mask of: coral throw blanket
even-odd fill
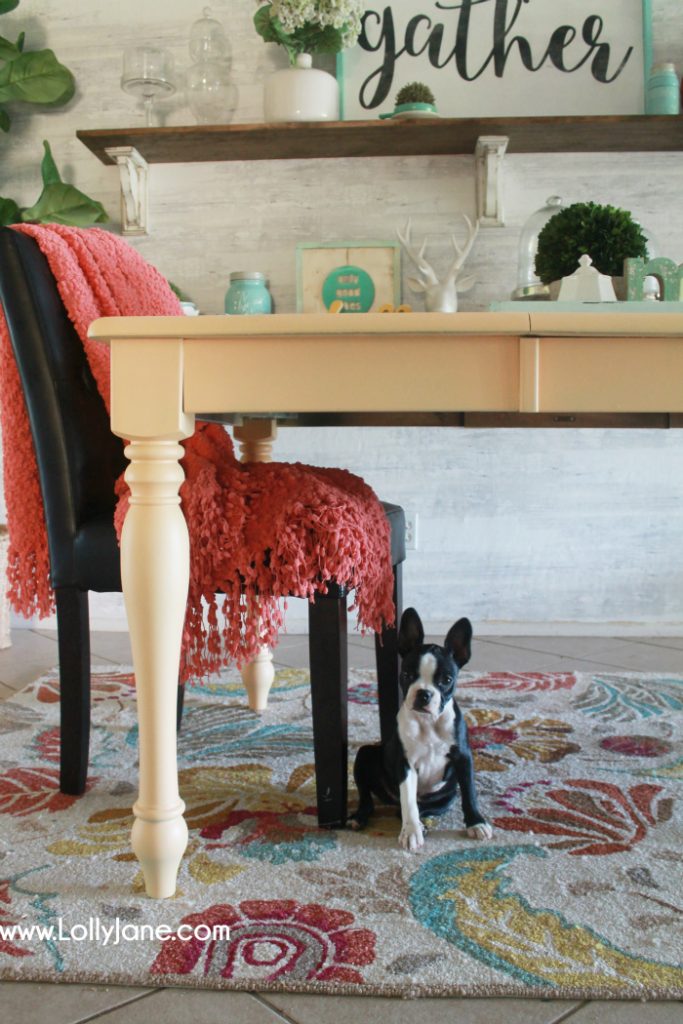
[[[261,644],[275,645],[283,616],[281,597],[309,597],[333,580],[353,590],[361,628],[377,630],[393,620],[393,586],[388,524],[375,494],[361,479],[343,470],[315,468],[298,464],[241,464],[235,457],[230,436],[217,424],[198,424],[196,434],[185,442],[182,464],[186,478],[179,492],[189,529],[191,560],[189,597],[183,641],[182,679],[205,676],[232,660],[240,664],[253,658]],[[23,225],[15,228],[33,236],[48,260],[66,308],[83,343],[97,386],[109,410],[109,349],[86,336],[90,323],[100,316],[181,314],[179,304],[164,278],[120,238],[102,230],[53,226]],[[49,555],[37,468],[24,400],[4,318],[0,308],[0,385],[5,493],[10,540],[8,579],[11,605],[21,614],[47,616],[55,607],[49,579]],[[115,521],[119,537],[130,494],[123,476],[116,484],[118,499]]]

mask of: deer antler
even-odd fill
[[[424,252],[426,245],[426,238],[423,242],[421,247],[418,252],[411,239],[411,221],[409,217],[403,234],[397,228],[397,236],[406,253],[427,283],[434,285],[438,283],[438,278],[434,270],[424,257]]]
[[[451,234],[451,239],[456,255],[449,271],[449,275],[454,274],[462,267],[470,252],[479,230],[479,220],[473,225],[468,216],[463,213],[462,216],[467,226],[467,238],[463,248],[459,246],[454,233]]]

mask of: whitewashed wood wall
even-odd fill
[[[683,625],[683,434],[679,432],[561,431],[345,430],[281,430],[278,457],[345,466],[363,475],[382,496],[420,514],[419,550],[411,552],[406,566],[406,596],[431,622],[469,613],[479,633],[508,631],[678,633]],[[132,243],[198,302],[203,312],[220,312],[229,272],[238,269],[261,269],[268,275],[279,312],[295,308],[295,245],[300,241],[391,238],[408,214],[438,214],[444,221],[475,206],[471,157],[413,158],[173,165],[154,165],[151,170],[151,234]],[[38,195],[41,140],[48,137],[65,176],[104,203],[118,228],[117,171],[98,162],[74,137],[77,129],[142,125],[141,113],[119,87],[121,52],[130,43],[156,41],[172,49],[180,70],[188,66],[187,33],[203,6],[172,0],[119,0],[114,4],[84,0],[24,0],[14,13],[0,18],[0,34],[12,36],[25,29],[31,47],[51,46],[76,75],[79,90],[67,108],[44,113],[15,109],[13,133],[0,139],[0,192],[29,206]],[[481,231],[470,261],[479,283],[462,301],[463,309],[483,309],[515,287],[518,232],[526,217],[554,192],[571,201],[591,199],[628,207],[655,236],[659,252],[683,262],[683,154],[515,156],[506,159],[506,227]],[[260,121],[262,80],[269,70],[285,64],[284,54],[260,41],[250,22],[257,5],[250,0],[215,0],[212,11],[224,22],[232,46],[232,76],[238,94],[234,121]],[[683,13],[679,0],[653,0],[655,58],[673,60],[683,70]],[[98,597],[93,603],[93,622],[102,628],[124,623],[119,599]],[[181,90],[163,107],[166,124],[193,123]],[[305,608],[291,606],[288,623],[294,632],[304,622]]]

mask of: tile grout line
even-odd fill
[[[265,996],[257,992],[248,992],[254,999],[270,1011],[285,1024],[298,1024],[297,1020],[278,1007],[272,1005]],[[580,1011],[584,1009],[590,1004],[591,1000],[585,1000],[577,1003],[568,1009],[561,1012],[559,1016],[555,1017],[548,1021],[548,1024],[562,1024]]]
[[[516,651],[522,654],[528,652],[530,653],[551,656],[566,660],[577,660],[590,661],[596,663],[595,658],[581,658],[572,654],[563,654],[550,650],[546,650],[532,646],[520,646],[507,640],[503,641],[491,639],[486,639],[481,643],[489,643],[499,648],[503,648]],[[577,643],[580,645],[582,638],[576,637]],[[560,639],[572,639],[564,637]],[[670,650],[678,650],[675,647]]]
[[[591,1000],[583,1000],[576,1005],[562,1012],[559,1016],[548,1022],[548,1024],[563,1024],[563,1022],[567,1021],[577,1013],[590,1005]]]
[[[44,632],[36,628],[30,627],[27,631],[40,638],[52,642],[58,648],[58,639],[56,635],[52,636],[49,633],[49,631],[44,631]]]
[[[248,992],[254,999],[257,1002],[266,1008],[282,1021],[286,1024],[298,1024],[298,1022],[283,1011],[269,1003],[266,997],[257,992]]]
[[[651,647],[664,650],[681,652],[681,648],[672,646],[662,642],[655,642],[655,639],[659,640],[674,639],[680,639],[680,637],[660,638],[644,638],[633,638],[632,642],[639,644],[645,647]]]
[[[613,652],[624,646],[633,645],[680,653],[682,648],[665,643],[667,639],[680,640],[680,637],[662,637],[636,636],[607,638],[587,637],[583,636],[579,637],[562,636],[560,637],[545,637],[537,639],[553,639],[570,640],[575,639],[579,645],[584,640],[604,639],[611,642],[615,645],[596,651],[596,654]],[[559,654],[555,651],[538,648],[534,646],[522,646],[514,642],[515,638],[511,637],[502,638],[493,636],[478,637],[480,643],[492,644],[497,647],[509,648],[523,652],[527,651],[535,653],[548,654],[554,654],[558,657],[573,657],[573,655]]]
[[[72,1024],[88,1024],[93,1021],[105,1019],[107,1015],[112,1014],[119,1011],[123,1008],[131,1005],[163,991],[163,988],[155,988],[129,998],[114,1006],[98,1011],[86,1017],[80,1017],[76,1020],[73,1020]]]
[[[622,664],[600,660],[599,656],[593,657],[580,657],[575,655],[561,654],[529,647],[520,648],[508,643],[496,643],[497,647],[516,651],[521,654],[527,652],[534,655],[543,655],[547,657],[554,657],[565,662],[578,665],[587,664],[598,667],[598,670],[613,670],[625,672],[643,672],[648,671],[661,672],[666,670],[658,669],[649,669],[635,668]],[[563,669],[559,667],[543,671],[556,672],[563,671]],[[679,648],[663,648],[670,651],[681,653]],[[657,644],[645,645],[659,650],[663,650]],[[531,669],[518,669],[517,671],[539,671]],[[491,671],[489,670],[476,670],[471,671]]]

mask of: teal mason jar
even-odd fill
[[[268,289],[265,275],[259,272],[249,272],[242,271],[230,273],[230,285],[225,297],[225,314],[255,314],[272,312],[272,299]]]

